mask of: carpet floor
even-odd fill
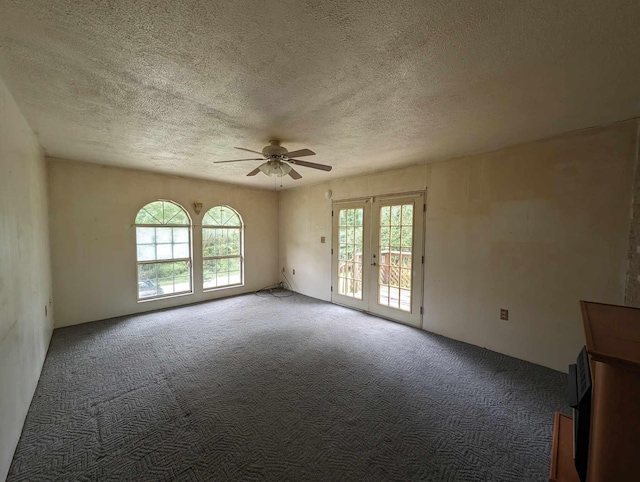
[[[9,474],[8,481],[93,480],[328,480],[547,481],[554,411],[567,411],[565,396],[566,377],[562,373],[483,349],[296,294],[284,299],[248,295],[156,312],[124,317],[55,330],[41,376]]]

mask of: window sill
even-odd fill
[[[166,295],[154,297],[152,297],[144,299],[139,299],[138,298],[137,303],[144,303],[152,301],[157,301],[167,299],[180,297],[192,295],[194,294],[193,290],[191,291]]]
[[[205,293],[223,290],[234,288],[243,287],[245,283],[237,283],[239,284],[227,285],[220,287],[209,288],[203,289],[203,293]]]

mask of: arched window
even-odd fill
[[[203,268],[203,289],[209,289],[241,285],[243,284],[243,225],[240,215],[232,208],[225,206],[215,206],[204,215],[202,224]]]
[[[191,273],[191,221],[186,211],[179,205],[171,201],[160,200],[148,204],[139,211],[135,219],[136,231],[138,283],[138,300],[142,300],[192,292]]]

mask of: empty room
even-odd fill
[[[632,0],[447,1],[149,1],[0,0],[0,481],[317,480],[636,482],[640,443],[640,3]]]

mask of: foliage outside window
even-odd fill
[[[144,206],[138,213],[135,220],[136,231],[138,285],[138,299],[141,300],[192,292],[191,275],[191,224],[190,219],[185,210],[177,204],[170,201],[155,201]]]
[[[203,289],[210,289],[241,285],[243,284],[243,226],[242,221],[238,213],[230,207],[222,206],[215,206],[204,215],[202,224],[203,270]]]

